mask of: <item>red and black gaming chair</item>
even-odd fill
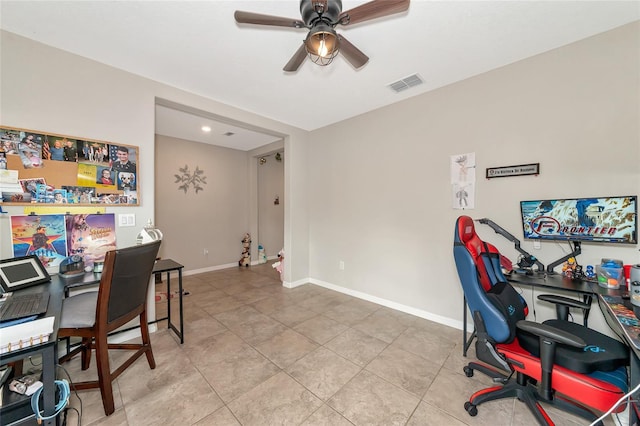
[[[598,417],[595,413],[608,411],[627,390],[626,366],[629,362],[628,349],[618,341],[581,325],[561,319],[548,320],[541,324],[525,320],[527,310],[525,301],[506,280],[500,268],[500,255],[495,247],[481,240],[476,233],[473,221],[469,216],[461,216],[456,221],[454,243],[454,258],[466,301],[472,315],[476,332],[476,357],[488,365],[472,362],[463,369],[470,378],[476,369],[493,378],[499,385],[475,392],[465,404],[465,408],[471,416],[477,415],[477,405],[493,400],[516,397],[527,405],[541,425],[554,425],[538,401],[544,402],[592,421]]]

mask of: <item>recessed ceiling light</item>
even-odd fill
[[[203,132],[209,132],[211,131],[211,127],[207,126],[202,126],[202,128],[201,128]]]

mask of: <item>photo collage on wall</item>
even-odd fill
[[[12,244],[14,257],[33,255],[37,255],[46,269],[58,267],[65,258],[72,255],[79,255],[83,258],[85,265],[92,267],[95,262],[103,262],[107,251],[116,249],[115,214],[76,214],[70,215],[54,214],[52,215],[21,215],[11,216]]]
[[[12,128],[0,127],[0,155],[6,168],[11,156],[19,156],[23,169],[42,169],[42,177],[19,179],[23,194],[2,190],[2,201],[7,202],[23,202],[65,204],[138,204],[137,188],[138,184],[138,172],[137,168],[138,152],[137,147],[126,145],[76,139],[65,136],[43,134]],[[78,177],[62,185],[52,185],[46,180],[47,173],[54,173],[46,170],[48,164],[51,169],[57,161],[76,164]]]

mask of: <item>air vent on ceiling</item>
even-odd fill
[[[228,131],[230,132],[226,132],[222,135],[227,136],[231,136],[235,134],[236,133],[232,132]]]
[[[414,74],[397,81],[390,84],[388,86],[397,93],[424,83],[424,82],[418,74]]]

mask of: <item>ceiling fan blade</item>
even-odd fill
[[[341,53],[349,63],[350,63],[357,69],[361,67],[367,63],[369,59],[365,54],[352,44],[342,35],[338,35],[339,41],[339,48]]]
[[[296,52],[283,69],[284,71],[289,72],[293,72],[297,71],[307,56],[307,52],[305,47],[304,42]]]
[[[298,19],[280,17],[249,12],[241,11],[236,11],[234,15],[236,22],[240,23],[264,25],[300,28],[304,28],[305,26],[304,22]]]
[[[374,0],[349,10],[342,12],[338,20],[345,25],[350,25],[377,18],[405,11],[409,8],[410,0]]]

